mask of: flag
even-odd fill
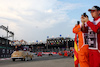
[[[78,52],[77,39],[77,34],[75,34],[75,38],[74,45],[74,63],[75,67],[78,67],[78,62],[79,64],[78,57]]]

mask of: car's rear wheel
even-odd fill
[[[15,61],[15,59],[12,59],[12,61]]]
[[[30,59],[33,60],[33,57]]]
[[[31,60],[33,60],[34,56],[32,56]]]

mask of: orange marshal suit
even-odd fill
[[[80,67],[89,67],[89,52],[88,47],[89,47],[86,43],[86,38],[87,34],[82,32],[81,30],[81,26],[79,25],[75,26],[73,29],[73,33],[74,33],[78,35],[78,56]]]

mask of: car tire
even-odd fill
[[[30,59],[33,60],[33,57]]]
[[[20,60],[23,61],[23,58]]]
[[[30,59],[33,60],[33,58]]]
[[[26,57],[25,56],[24,61],[28,61],[28,57]]]
[[[34,58],[34,56],[32,56],[32,61]]]
[[[15,61],[15,59],[12,59],[12,61]]]

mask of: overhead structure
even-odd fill
[[[7,31],[7,36],[3,38],[9,39],[7,38],[12,37],[12,40],[14,40],[14,33],[13,32],[8,30],[8,26],[6,27],[2,25],[1,24],[0,28],[6,31]],[[8,36],[8,33],[12,34]]]

